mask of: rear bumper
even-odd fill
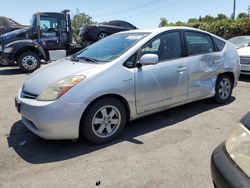
[[[250,64],[241,64],[241,74],[250,75]]]
[[[225,148],[225,144],[223,143],[217,147],[214,151],[211,158],[211,173],[213,181],[214,184],[216,188],[249,188],[250,186],[250,178],[245,175],[231,159],[227,153]]]

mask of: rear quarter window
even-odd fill
[[[220,38],[213,37],[213,39],[215,46],[215,50],[218,51],[222,51],[224,49],[226,42],[222,40],[218,39]]]

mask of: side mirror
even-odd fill
[[[139,63],[142,65],[152,65],[157,64],[159,60],[158,55],[154,54],[144,54],[140,59]]]

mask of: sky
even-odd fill
[[[6,1],[0,0],[0,16],[6,16],[11,18],[24,25],[29,25],[31,17],[35,12],[49,12],[47,11],[59,12],[64,9],[70,9],[72,14],[76,12],[77,8],[81,12],[85,13],[92,17],[94,21],[99,22],[119,19],[127,21],[140,28],[149,28],[158,27],[161,17],[165,17],[169,22],[186,21],[190,18],[200,18],[198,17],[207,15],[216,16],[219,12],[231,17],[233,10],[233,0],[38,0],[12,0]],[[250,4],[250,0],[236,0],[236,15],[240,12],[247,12],[248,7]]]

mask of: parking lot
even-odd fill
[[[198,187],[213,187],[210,175],[210,156],[215,147],[225,139],[229,131],[250,109],[250,76],[242,76],[233,94],[232,99],[229,104],[223,106],[215,104],[209,100],[204,100],[179,107],[136,120],[127,125],[122,135],[116,141],[103,145],[93,145],[84,140],[72,141],[46,141],[36,136],[24,127],[21,122],[21,118],[14,106],[14,98],[18,90],[28,76],[15,67],[0,67],[0,153],[0,187],[96,187],[96,182],[98,187]]]

